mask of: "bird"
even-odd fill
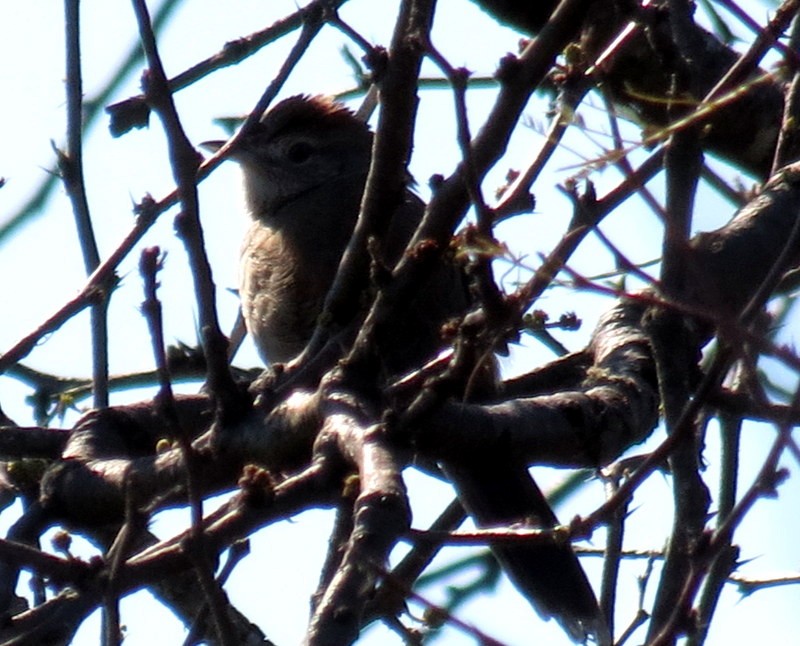
[[[284,100],[265,115],[231,153],[231,158],[242,167],[245,202],[251,221],[241,249],[239,293],[245,326],[266,364],[285,363],[299,355],[312,335],[343,253],[355,226],[370,162],[373,135],[367,124],[339,103],[323,96],[297,95]],[[402,319],[408,343],[385,356],[386,373],[396,375],[427,358],[432,347],[437,347],[441,322],[464,311],[468,299],[462,285],[449,290],[458,279],[454,265],[442,265],[427,281]],[[423,214],[424,205],[417,195],[407,190],[390,221],[382,260],[390,267],[400,259]],[[202,144],[206,149],[218,150],[225,142],[211,141]]]
[[[299,356],[312,336],[340,261],[355,227],[371,161],[373,134],[368,124],[339,102],[322,95],[295,95],[276,104],[230,149],[230,159],[238,163],[242,171],[245,206],[251,221],[241,249],[239,293],[244,321],[265,363],[286,363]],[[574,640],[584,642],[588,635],[602,635],[604,624],[594,593],[570,545],[554,542],[529,546],[499,546],[493,551],[508,575],[543,617],[555,617]],[[442,470],[452,481],[463,506],[479,526],[497,526],[532,519],[544,527],[554,527],[558,521],[524,464],[509,457],[508,461],[477,462],[470,465],[448,463]],[[384,351],[385,374],[397,376],[437,354],[442,348],[441,326],[450,318],[464,314],[470,303],[462,271],[445,257],[419,291],[413,304],[397,316],[391,345]],[[409,187],[389,220],[382,259],[390,269],[400,260],[424,212],[425,204]],[[215,152],[226,142],[209,140],[202,146]]]

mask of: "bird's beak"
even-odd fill
[[[199,143],[199,147],[204,149],[212,153],[216,152],[227,142],[224,140],[210,140]]]

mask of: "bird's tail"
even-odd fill
[[[610,643],[607,626],[600,610],[594,593],[570,544],[556,541],[542,542],[537,540],[535,544],[499,545],[493,547],[493,552],[509,578],[530,602],[539,614],[546,618],[555,617],[574,641],[585,643],[590,638],[601,646]],[[479,465],[444,465],[444,470],[455,486],[462,504],[479,527],[505,526],[511,523],[519,523],[529,527],[549,528],[558,524],[557,518],[523,463],[483,459]]]

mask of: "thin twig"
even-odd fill
[[[160,200],[156,201],[148,197],[135,207],[137,217],[135,225],[105,260],[96,268],[78,294],[63,305],[59,309],[0,356],[0,373],[29,354],[43,337],[61,327],[65,322],[88,306],[102,293],[106,290],[106,286],[120,263],[130,252],[163,212],[174,206],[179,200],[178,190],[174,189]],[[243,126],[239,134],[202,163],[197,171],[197,182],[204,180],[226,157],[230,147],[238,137],[256,122],[274,97],[310,42],[309,33],[301,36],[295,48],[281,68],[276,78],[270,85],[260,99]]]
[[[525,171],[516,176],[511,184],[504,192],[500,201],[496,206],[494,210],[497,222],[516,214],[523,210],[530,210],[532,199],[530,192],[532,186],[558,147],[568,128],[573,122],[571,117],[580,104],[588,88],[588,84],[577,89],[565,85],[560,98],[559,109],[552,119],[543,144],[533,161],[528,166]]]
[[[132,0],[148,67],[145,92],[154,110],[162,120],[168,141],[172,168],[181,201],[184,224],[181,228],[191,263],[199,309],[203,343],[208,369],[208,383],[217,405],[217,414],[223,422],[231,418],[236,401],[236,389],[227,363],[227,342],[219,327],[216,310],[214,285],[205,249],[200,221],[197,191],[197,173],[200,159],[182,128],[159,54],[149,14],[144,0]],[[212,567],[204,548],[205,543],[202,528],[202,498],[196,489],[190,440],[179,425],[166,366],[162,328],[160,324],[160,307],[155,307],[151,313],[151,332],[161,378],[160,402],[175,428],[184,456],[192,513],[192,552],[199,581],[203,588],[214,618],[219,640],[225,646],[236,644],[235,632],[220,591],[214,580]],[[143,254],[143,271],[148,288],[148,299],[155,303],[155,277],[158,249]]]
[[[197,176],[200,157],[191,144],[180,122],[159,54],[146,6],[142,0],[133,0],[142,42],[149,68],[143,82],[148,100],[162,121],[167,138],[173,175],[177,186],[182,210],[175,224],[186,245],[195,285],[195,293],[199,311],[201,337],[207,365],[208,385],[216,401],[221,419],[226,420],[235,408],[237,388],[233,381],[227,362],[227,340],[221,331],[216,310],[215,287],[209,262],[206,254],[202,228],[199,217],[199,204],[197,190]]]
[[[666,646],[672,643],[684,625],[691,611],[691,605],[712,560],[731,544],[734,531],[744,519],[758,499],[767,496],[774,496],[776,488],[788,474],[777,466],[793,430],[793,424],[785,423],[779,428],[779,432],[762,466],[752,484],[719,528],[712,533],[707,543],[696,546],[697,552],[691,575],[685,583],[681,596],[676,601],[673,612],[669,620],[652,640],[648,642],[651,646]],[[800,413],[800,387],[795,391],[791,408],[794,414]]]
[[[139,65],[143,55],[141,48],[137,42],[128,52],[112,77],[99,91],[95,96],[84,100],[83,124],[84,132],[88,133],[97,122],[99,116],[103,114],[106,103],[127,79],[131,72]],[[44,179],[39,186],[32,191],[32,196],[20,207],[0,224],[0,245],[11,237],[16,230],[29,219],[37,215],[46,204],[59,179],[55,168],[50,168],[45,172]],[[153,20],[154,28],[157,32],[163,27],[183,0],[166,0],[159,6]]]
[[[71,202],[86,271],[89,275],[100,265],[100,257],[94,233],[86,192],[83,167],[83,93],[80,40],[80,0],[65,0],[67,121],[67,151],[58,153],[59,166],[68,196]],[[93,397],[94,408],[108,407],[108,335],[107,314],[113,276],[104,290],[100,290],[91,309]]]

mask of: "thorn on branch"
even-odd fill
[[[324,11],[324,20],[339,30],[352,40],[364,53],[361,59],[371,73],[371,77],[363,73],[349,49],[343,47],[343,54],[351,65],[356,71],[356,75],[360,87],[365,88],[372,83],[377,83],[383,75],[387,67],[389,57],[386,49],[379,45],[374,45],[350,25],[341,18],[335,8],[327,7]]]

